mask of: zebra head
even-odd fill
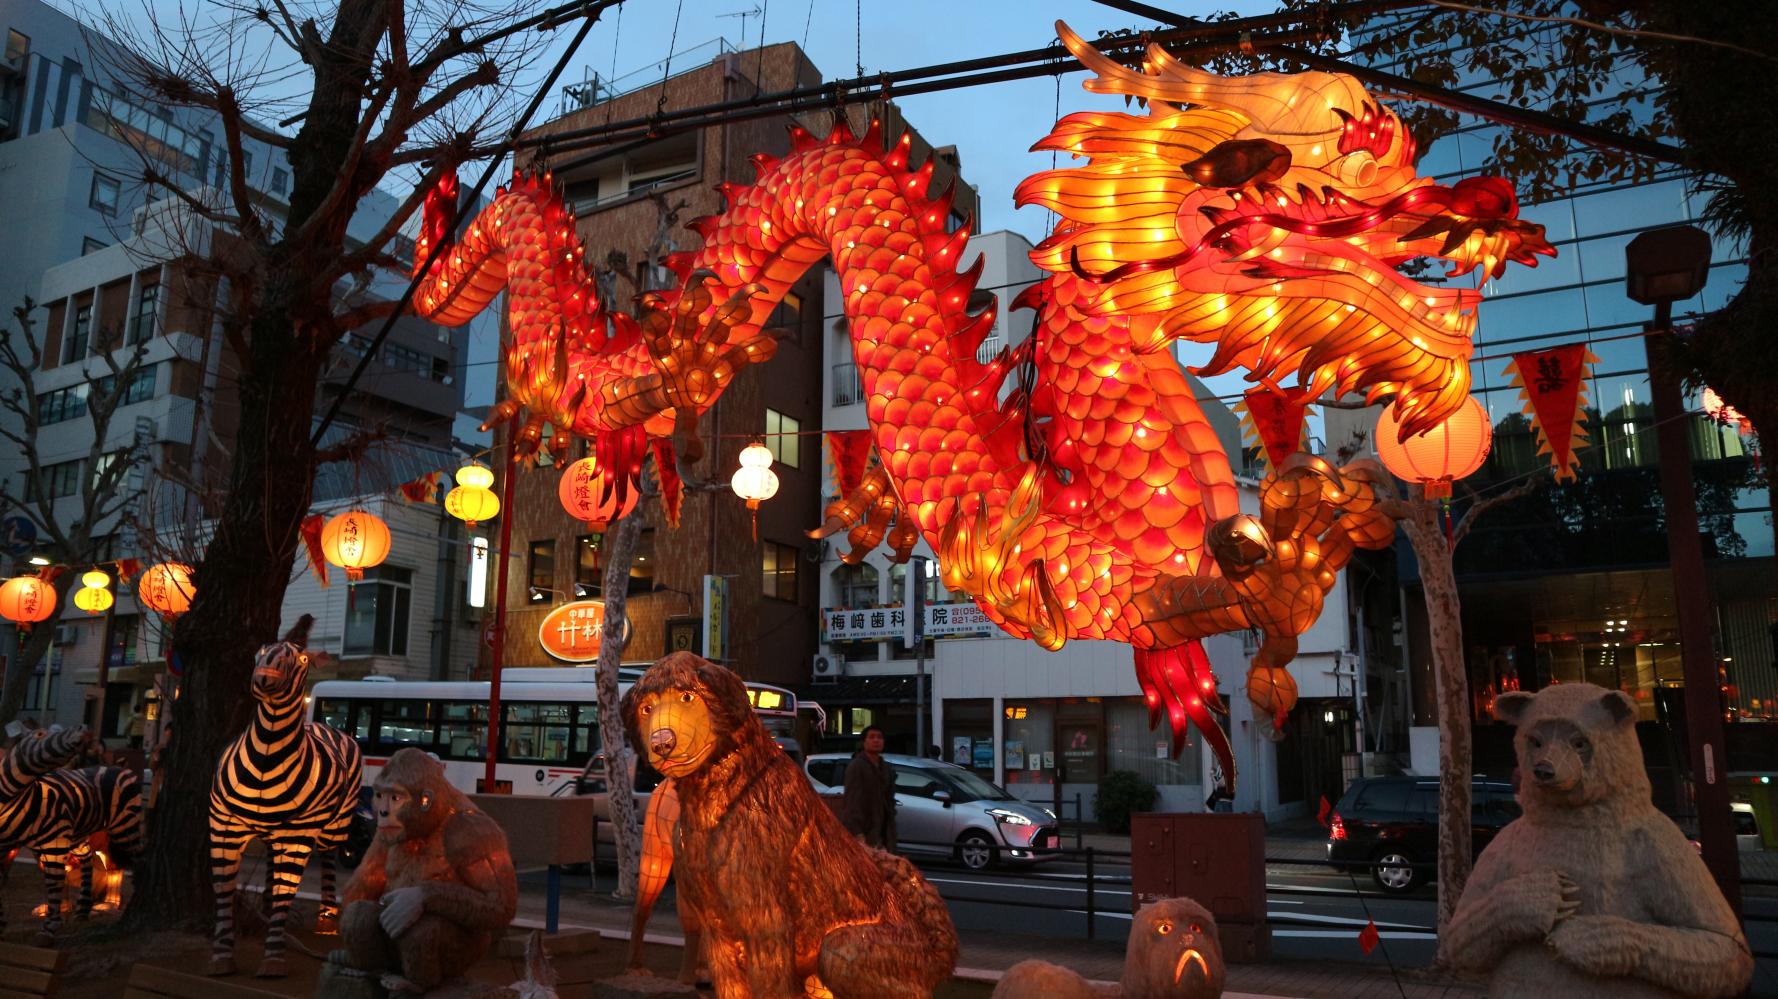
[[[306,648],[308,633],[313,621],[312,616],[305,613],[281,641],[263,646],[257,654],[252,679],[253,690],[260,700],[286,701],[299,694],[311,660]]]

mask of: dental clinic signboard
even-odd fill
[[[824,639],[829,642],[860,641],[876,641],[902,637],[906,623],[906,612],[901,606],[855,610],[823,609]],[[998,629],[975,603],[928,604],[924,609],[924,634],[928,637],[980,636],[992,634]]]

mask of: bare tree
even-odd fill
[[[359,456],[368,442],[355,434],[328,448],[312,444],[318,385],[336,345],[347,332],[390,316],[398,302],[344,293],[404,265],[390,247],[440,176],[469,160],[502,152],[497,133],[513,124],[512,83],[544,38],[532,29],[555,24],[519,4],[345,0],[336,4],[274,0],[266,5],[222,3],[137,31],[113,18],[104,28],[124,42],[111,75],[151,101],[215,116],[227,155],[216,187],[191,187],[147,139],[139,147],[142,182],[167,193],[214,232],[202,262],[220,276],[223,342],[237,368],[237,414],[226,484],[209,543],[195,567],[196,596],[174,631],[173,646],[186,664],[144,859],[125,919],[130,928],[186,926],[208,919],[210,898],[205,823],[207,793],[220,752],[246,724],[251,708],[248,681],[256,647],[273,639],[318,466]],[[253,189],[246,152],[249,139],[280,151],[289,168],[288,202],[283,205]],[[373,233],[347,236],[362,201],[388,179],[409,192]],[[607,3],[595,2],[575,14],[594,18]],[[290,135],[267,124],[276,120],[296,128]]]
[[[1402,497],[1385,500],[1381,508],[1401,525],[1415,554],[1426,601],[1435,678],[1439,744],[1440,785],[1437,860],[1438,899],[1437,925],[1441,933],[1453,914],[1473,865],[1471,814],[1473,755],[1470,699],[1463,650],[1461,605],[1453,565],[1454,550],[1482,514],[1497,506],[1528,494],[1546,479],[1534,474],[1506,491],[1475,499],[1447,535],[1443,502],[1427,498],[1421,485],[1407,485]]]
[[[112,537],[142,493],[141,481],[131,484],[131,472],[148,459],[144,443],[133,438],[122,445],[111,439],[114,414],[126,402],[143,367],[148,344],[144,339],[124,349],[119,332],[102,330],[95,334],[93,356],[79,361],[85,379],[46,396],[34,381],[44,362],[44,343],[38,336],[32,315],[36,305],[29,299],[13,310],[14,326],[0,326],[0,368],[16,383],[0,394],[0,408],[11,415],[0,423],[0,437],[16,447],[24,465],[21,483],[0,482],[0,515],[21,516],[34,526],[41,541],[40,554],[64,570],[53,578],[58,616],[81,569],[109,558]],[[71,483],[59,474],[51,481],[39,434],[46,418],[59,423],[77,407],[83,408],[92,432],[92,441],[76,463]],[[14,720],[22,709],[32,672],[48,651],[53,637],[53,621],[33,629],[16,656],[8,663],[0,690],[0,724]],[[76,512],[67,517],[70,502]]]

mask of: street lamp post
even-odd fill
[[[1719,693],[1718,669],[1711,629],[1711,616],[1694,489],[1688,413],[1677,378],[1667,368],[1655,341],[1670,341],[1672,304],[1696,295],[1706,284],[1711,254],[1709,235],[1690,225],[1645,231],[1626,247],[1626,283],[1630,299],[1656,308],[1656,316],[1645,337],[1653,414],[1656,424],[1664,515],[1680,634],[1684,684],[1684,698],[1702,857],[1735,912],[1741,911],[1739,862],[1724,773],[1727,762]]]

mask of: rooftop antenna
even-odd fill
[[[748,37],[746,29],[748,17],[759,17],[763,15],[763,9],[756,5],[749,9],[716,15],[720,18],[739,18],[741,22],[740,29],[741,44],[736,46],[736,51],[743,50]]]

